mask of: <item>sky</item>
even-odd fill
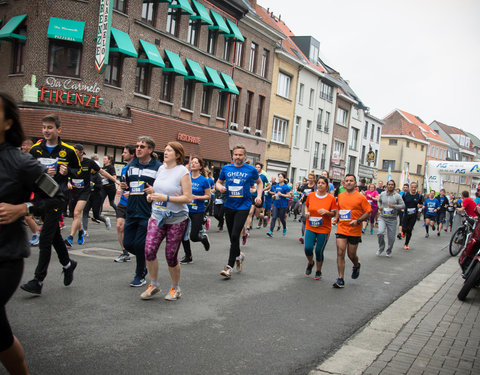
[[[310,35],[320,42],[320,57],[330,66],[339,72],[370,110],[371,114],[379,118],[383,118],[397,108],[418,116],[428,124],[436,120],[472,133],[480,138],[480,117],[476,116],[480,98],[480,0],[474,0],[257,0],[258,4],[272,11],[283,20],[296,36]]]

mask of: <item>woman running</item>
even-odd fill
[[[302,185],[298,190],[302,193],[302,197],[300,199],[302,205],[301,210],[301,220],[302,224],[301,233],[302,234],[300,238],[299,239],[300,243],[304,244],[304,240],[305,224],[306,220],[304,216],[305,208],[305,204],[308,194],[316,190],[315,177],[314,173],[309,173],[308,178],[308,179],[305,184]]]
[[[314,265],[313,252],[315,246],[316,267],[315,280],[320,280],[322,273],[321,271],[324,258],[324,252],[331,230],[331,218],[335,216],[337,208],[335,197],[328,193],[329,185],[328,179],[323,176],[319,176],[317,183],[317,192],[309,194],[306,200],[304,213],[306,221],[304,244],[305,254],[308,261],[307,267],[305,273],[308,277],[311,273]]]
[[[370,233],[372,236],[374,232],[375,220],[378,209],[378,204],[379,194],[377,190],[376,189],[375,184],[371,183],[370,185],[369,183],[368,189],[365,193],[368,202],[370,203],[372,210],[369,221],[370,223]],[[364,226],[362,230],[363,234],[365,232],[368,225],[368,221],[364,221]]]

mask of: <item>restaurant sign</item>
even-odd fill
[[[177,138],[177,140],[189,143],[198,144],[200,144],[200,137],[196,137],[182,133],[178,133]]]
[[[95,67],[99,73],[102,73],[108,63],[110,41],[111,29],[111,25],[113,5],[113,0],[100,0],[99,17],[98,22],[96,43],[95,62]]]

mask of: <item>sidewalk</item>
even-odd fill
[[[331,356],[310,373],[310,375],[340,374],[351,375],[357,374],[386,375],[411,374],[480,374],[480,290],[472,288],[465,302],[459,301],[456,296],[463,283],[456,257],[449,259],[413,288],[376,317],[345,343]]]

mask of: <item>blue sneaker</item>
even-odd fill
[[[64,241],[65,245],[68,247],[72,247],[73,240],[73,236],[69,235]]]
[[[285,236],[287,232],[287,229],[283,229],[283,233],[282,231],[283,236]]]
[[[333,285],[334,288],[344,288],[344,279],[342,278],[338,278],[336,282]]]
[[[77,242],[79,245],[83,245],[85,242],[84,235],[85,233],[83,229],[80,229],[79,233],[78,234],[78,238]]]
[[[37,246],[39,243],[39,234],[34,234],[33,233],[32,238],[29,242],[31,246]]]
[[[370,234],[373,235],[374,231],[372,227],[370,230]]]
[[[132,281],[129,285],[132,287],[140,287],[146,285],[146,281],[145,279],[140,277],[136,275]]]
[[[353,267],[352,270],[352,279],[357,279],[359,277],[361,264],[359,262],[357,267]],[[388,257],[388,254],[387,255]]]
[[[272,237],[273,237],[273,235],[272,231],[268,231],[266,234],[267,236]]]

